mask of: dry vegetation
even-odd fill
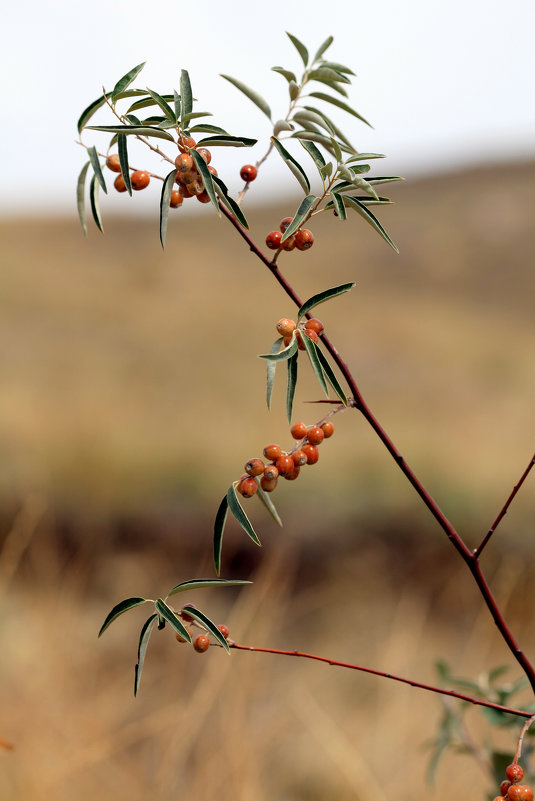
[[[139,698],[132,699],[132,673],[142,612],[130,612],[97,643],[96,630],[109,607],[123,596],[157,596],[178,580],[210,572],[210,525],[221,494],[264,443],[286,438],[281,385],[270,416],[264,406],[263,366],[256,357],[275,339],[274,321],[293,311],[267,274],[226,226],[204,209],[199,217],[173,216],[165,254],[160,254],[155,221],[107,220],[105,238],[92,231],[86,243],[73,221],[13,221],[0,224],[4,262],[0,277],[0,353],[3,389],[0,399],[2,533],[6,537],[0,559],[2,665],[0,669],[1,736],[16,746],[1,753],[0,797],[15,801],[218,799],[222,801],[342,801],[423,798],[426,754],[422,749],[441,713],[438,698],[374,678],[289,659],[215,650],[202,657],[177,644],[168,630],[154,635]],[[499,185],[487,169],[395,188],[400,204],[382,215],[402,254],[396,258],[364,225],[318,220],[314,250],[287,256],[285,269],[303,297],[352,278],[358,286],[320,315],[352,367],[366,396],[399,446],[459,527],[476,539],[489,523],[533,451],[534,372],[533,165],[517,165]],[[462,565],[356,414],[340,415],[336,436],[324,445],[319,466],[276,493],[286,525],[280,532],[251,503],[265,547],[261,554],[233,527],[228,530],[225,575],[254,578],[254,587],[192,596],[241,642],[309,650],[432,681],[434,660],[448,654],[456,672],[468,676],[509,659]],[[535,651],[530,611],[533,600],[532,538],[535,503],[531,481],[506,520],[486,560],[496,591],[528,653]],[[440,768],[434,798],[452,798],[470,781],[478,798],[491,788],[482,770],[467,757],[449,756]],[[252,212],[253,234],[258,240],[296,205],[292,198],[286,205]],[[314,420],[315,408],[297,403],[296,417]],[[298,401],[319,396],[305,377]],[[468,718],[483,733],[477,709]]]

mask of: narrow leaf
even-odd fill
[[[272,394],[277,362],[268,359],[267,364],[267,382],[266,397],[268,410],[269,409],[270,411]],[[270,350],[270,354],[278,353],[281,345],[283,341],[283,337],[279,337],[273,344]]]
[[[193,97],[189,75],[187,70],[181,69],[180,86],[180,92],[182,108],[182,115],[181,119],[183,120],[185,115],[189,114],[192,110],[193,104]]]
[[[102,188],[105,193],[107,193],[107,189],[98,154],[95,147],[92,146],[86,149],[96,177],[98,182]]]
[[[156,100],[152,95],[152,93],[149,94],[150,90],[147,90],[142,93],[147,96],[146,97],[131,104],[128,110],[128,113],[144,108],[149,107],[156,105],[159,105]],[[159,96],[167,103],[169,103],[174,100],[174,95],[167,94]]]
[[[283,361],[289,359],[298,350],[298,345],[296,337],[294,331],[290,344],[282,350],[277,353],[270,352],[269,354],[263,354],[258,357],[273,362]]]
[[[320,170],[326,166],[326,163],[320,150],[310,141],[299,139],[300,143],[313,159],[315,163],[319,170]]]
[[[383,154],[371,153],[357,153],[357,154],[348,158],[345,163],[349,164],[353,162],[365,160],[365,161],[374,159],[383,158],[387,157]]]
[[[297,50],[302,60],[306,69],[309,60],[309,56],[307,48],[301,43],[299,39],[291,34],[286,32],[289,38]]]
[[[172,610],[161,598],[158,598],[155,603],[156,609],[160,617],[167,621],[176,632],[188,642],[191,642],[191,634]]]
[[[291,155],[277,138],[273,136],[271,139],[277,151],[294,175],[307,195],[310,191],[310,182],[303,168],[292,155]]]
[[[140,597],[132,597],[122,601],[113,607],[107,616],[98,633],[98,637],[100,637],[113,621],[122,614],[130,609],[143,604],[148,600]]]
[[[262,488],[258,481],[258,488],[257,495],[268,511],[276,523],[281,527],[283,526],[282,521],[278,513],[276,508],[268,494]]]
[[[195,119],[208,116],[212,116],[214,115],[210,112],[193,112],[193,111],[183,117],[183,123],[186,123],[194,119]]]
[[[317,352],[318,349],[315,343],[304,333],[302,335],[302,339],[313,370],[318,381],[326,396],[329,394],[327,385],[319,358]]]
[[[288,88],[290,99],[293,101],[295,101],[299,95],[300,89],[299,85],[295,82],[291,81]]]
[[[252,583],[251,581],[245,580],[231,580],[217,578],[219,579],[195,579],[182,582],[174,586],[168,593],[168,597],[181,592],[188,592],[192,590],[211,587],[220,587],[239,586]]]
[[[173,100],[174,106],[175,116],[177,120],[180,119],[181,115],[181,100],[180,96],[176,90],[174,90],[173,95]]]
[[[158,617],[157,613],[153,613],[145,622],[141,630],[138,647],[138,660],[135,667],[134,690],[134,696],[136,696],[138,691],[146,653],[150,636],[154,625]]]
[[[155,102],[161,109],[166,117],[174,124],[176,124],[177,120],[174,112],[171,108],[169,104],[164,97],[159,94],[158,93],[147,88],[147,90]]]
[[[318,126],[327,130],[331,136],[335,133],[334,129],[331,124],[327,123],[325,119],[316,112],[306,109],[300,109],[294,114],[292,119],[300,123],[306,128],[309,121]]]
[[[193,126],[188,130],[192,133],[195,132],[200,132],[215,133],[219,134],[228,135],[226,130],[217,126],[205,123],[201,123],[201,124]]]
[[[212,137],[206,137],[198,142],[196,146],[222,146],[245,147],[251,147],[259,140],[245,137],[237,137],[229,135],[217,135]]]
[[[104,97],[104,95],[98,98],[94,101],[83,111],[78,120],[77,125],[78,132],[81,133],[83,129],[86,125],[89,120],[100,107],[103,106],[106,101],[106,98],[110,97],[111,93],[107,93]]]
[[[200,153],[197,150],[193,149],[189,151],[195,163],[198,172],[200,173],[202,181],[206,191],[209,196],[211,201],[219,216],[221,216],[221,212],[218,203],[212,180],[212,176],[208,169],[207,163],[205,162]]]
[[[168,140],[169,141],[174,141],[173,137],[164,130],[157,128],[135,124],[136,125],[125,126],[87,126],[88,129],[112,133],[131,135],[151,136]]]
[[[353,208],[379,233],[396,253],[399,253],[399,250],[379,221],[371,211],[360,201],[349,195],[345,195],[345,202]]]
[[[281,241],[283,242],[300,227],[307,217],[308,214],[317,200],[317,197],[312,194],[308,194],[302,201],[296,212],[296,213],[292,221],[286,230]]]
[[[314,62],[320,59],[324,52],[329,48],[333,41],[333,36],[329,36],[320,46],[317,51],[314,58]]]
[[[338,158],[337,153],[341,151],[348,153],[353,153],[353,150],[344,145],[340,145],[340,143],[336,143],[336,150],[333,144],[333,138],[318,132],[305,130],[293,132],[290,137],[316,142],[322,145],[333,155],[340,161],[342,157]]]
[[[188,604],[184,606],[182,611],[184,611],[204,626],[220,644],[225,649],[227,653],[230,653],[229,646],[223,634],[219,630],[215,623],[202,612],[194,606]]]
[[[101,232],[103,232],[102,222],[100,213],[99,198],[99,191],[100,185],[96,179],[96,175],[94,175],[91,180],[90,185],[90,201],[92,213],[95,223]]]
[[[213,557],[216,574],[219,575],[221,566],[221,557],[223,536],[228,510],[228,502],[226,494],[222,500],[218,509],[214,525],[213,548]]]
[[[236,489],[234,485],[231,485],[227,493],[227,500],[229,509],[239,524],[247,534],[257,545],[261,545],[260,541],[253,528],[238,499]]]
[[[265,101],[263,97],[254,90],[239,80],[230,76],[225,74],[221,74],[221,77],[228,81],[244,94],[271,120],[272,116],[271,110],[269,104]]]
[[[298,319],[302,318],[305,315],[313,308],[322,303],[328,300],[351,290],[355,286],[355,282],[351,282],[336,286],[318,293],[310,298],[302,305],[298,311]]]
[[[293,82],[297,83],[297,78],[294,72],[290,71],[278,66],[270,68],[274,71],[284,76],[288,82],[294,81]]]
[[[370,178],[368,182],[372,185],[377,185],[406,180],[402,177],[396,176],[391,176],[389,177],[378,177]]]
[[[333,149],[335,157],[339,164],[342,160],[342,151],[341,144],[333,137],[331,137],[331,145]]]
[[[287,381],[286,404],[286,410],[288,422],[291,423],[294,398],[298,374],[298,354],[296,351],[287,362]]]
[[[122,176],[129,195],[132,195],[132,190],[128,158],[127,145],[127,138],[122,133],[117,135],[118,152]]]
[[[343,199],[340,194],[333,190],[331,190],[331,194],[336,211],[338,216],[340,220],[344,221],[347,217],[346,211]]]
[[[279,120],[274,124],[273,135],[277,137],[283,131],[294,131],[294,126],[290,123],[285,120]]]
[[[320,66],[309,73],[309,80],[315,80],[320,82],[345,83],[350,84],[351,82],[344,74],[327,67]]]
[[[163,183],[160,201],[160,240],[163,249],[165,246],[168,218],[170,206],[171,195],[176,176],[177,170],[173,169],[166,177]]]
[[[221,179],[217,176],[212,175],[212,180],[215,185],[217,193],[224,204],[234,215],[244,228],[249,229],[249,224],[241,208],[233,198],[229,195],[227,187]]]
[[[325,127],[342,142],[350,148],[352,152],[356,152],[356,150],[340,128],[321,110],[311,106],[306,106],[305,109],[309,112],[314,113],[323,119],[325,124],[323,127]]]
[[[112,101],[118,100],[118,95],[122,93],[135,79],[144,67],[146,62],[143,62],[132,69],[121,78],[115,85],[111,93]]]
[[[336,394],[343,404],[347,407],[348,403],[347,397],[336,376],[331,366],[319,347],[317,350],[317,354],[324,373],[328,381]]]
[[[130,126],[134,126],[141,127],[143,125],[141,121],[136,115],[129,113],[125,114],[125,118],[130,124]]]
[[[349,74],[355,77],[355,73],[348,67],[342,64],[336,62],[328,61],[323,60],[321,66],[330,68],[338,72]]]
[[[85,236],[87,237],[87,228],[85,220],[85,183],[87,172],[90,164],[89,160],[83,167],[78,177],[76,193],[77,202],[77,206],[80,222]]]

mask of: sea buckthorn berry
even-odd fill
[[[280,248],[281,244],[282,234],[278,231],[271,231],[266,237],[266,245],[269,249],[276,250]]]
[[[200,176],[198,172],[194,169],[192,170],[177,174],[178,179],[179,177],[180,182],[186,185],[195,181],[200,180]]]
[[[294,465],[293,469],[290,473],[286,473],[283,477],[287,480],[295,480],[299,475],[300,471],[300,467],[294,463]]]
[[[507,801],[507,799],[502,795],[501,795],[494,798],[493,801]]]
[[[307,435],[308,442],[312,445],[319,445],[323,441],[324,437],[324,433],[320,426],[315,426],[308,430]]]
[[[513,763],[508,766],[505,771],[506,777],[512,784],[520,782],[523,778],[524,772],[523,768],[517,763]]]
[[[257,168],[253,165],[248,164],[243,166],[240,171],[240,175],[242,179],[246,182],[250,182],[255,180],[257,176]]]
[[[208,171],[213,175],[216,177],[218,176],[218,172],[217,171],[212,165],[208,166]]]
[[[292,458],[296,466],[304,466],[307,462],[307,457],[305,453],[302,449],[298,449],[292,454]]]
[[[307,458],[307,464],[311,465],[316,463],[319,459],[319,453],[318,449],[315,445],[309,444],[305,444],[302,448],[302,450],[305,454]]]
[[[204,184],[200,178],[199,178],[186,185],[188,189],[192,195],[202,195],[205,191]]]
[[[318,342],[318,334],[313,329],[309,329],[305,328],[304,332],[306,336],[317,344]]]
[[[252,497],[257,491],[258,485],[254,477],[248,477],[241,480],[237,487],[238,492],[244,497],[247,498]]]
[[[303,422],[295,422],[291,427],[290,432],[293,438],[297,440],[303,439],[306,435],[308,430],[306,424]]]
[[[305,322],[305,329],[310,330],[314,330],[318,335],[322,333],[324,329],[324,325],[319,319],[315,318],[311,318]]]
[[[178,190],[172,190],[171,194],[170,203],[171,208],[176,208],[180,206],[183,202],[183,198]]]
[[[287,318],[282,318],[276,323],[276,328],[280,335],[284,337],[291,336],[296,327],[296,324],[294,320]]]
[[[183,610],[181,610],[178,616],[183,620],[186,622],[193,622],[194,618],[188,613]],[[188,603],[190,604],[184,604],[192,607],[195,605]]]
[[[179,192],[183,198],[190,198],[194,196],[192,194],[189,190],[187,186],[181,184],[179,187]]]
[[[283,345],[285,348],[289,346],[292,339],[291,335],[286,337],[284,337],[283,341]]]
[[[264,476],[260,479],[261,488],[266,492],[270,492],[274,491],[276,487],[278,482],[277,478],[272,479],[268,479]]]
[[[178,643],[184,643],[188,641],[178,633],[176,633],[175,637]]]
[[[508,801],[533,801],[534,796],[531,788],[526,785],[512,784],[507,793],[507,797]]]
[[[282,248],[286,251],[292,251],[296,246],[296,242],[295,235],[292,235],[281,244]]]
[[[276,466],[278,471],[280,475],[285,475],[292,472],[295,466],[292,457],[285,455],[281,455],[276,461]]]
[[[295,234],[295,239],[296,247],[301,251],[307,250],[313,245],[314,241],[314,237],[311,231],[307,229],[301,229]]]
[[[294,218],[290,217],[286,217],[281,220],[281,221],[279,226],[282,233],[285,233],[286,230]]]
[[[206,191],[205,191],[196,196],[198,201],[205,204],[210,202],[211,201],[210,197]]]
[[[511,781],[505,780],[501,782],[500,787],[500,792],[502,796],[506,796],[508,790],[511,785]]]
[[[282,454],[282,450],[279,445],[274,444],[270,444],[265,447],[263,451],[265,458],[271,461],[276,461]]]
[[[195,167],[194,162],[192,157],[187,153],[181,153],[175,160],[175,166],[179,173],[185,173],[190,171]]]
[[[306,349],[304,343],[302,339],[301,332],[298,330],[296,334],[296,337],[298,345],[299,350],[305,351],[304,350]]]
[[[112,171],[117,173],[121,172],[120,162],[118,154],[112,154],[107,157],[106,162],[106,166]]]
[[[263,461],[258,458],[251,458],[245,465],[245,470],[247,474],[254,477],[260,475],[264,473],[265,466]]]
[[[319,427],[323,430],[324,438],[328,438],[332,436],[334,432],[334,426],[332,422],[331,421],[327,421]]]
[[[226,639],[228,639],[229,635],[229,629],[225,624],[221,624],[217,626],[218,629],[224,637]]]
[[[122,175],[118,175],[115,180],[114,182],[114,186],[117,191],[121,193],[127,191],[127,188]]]
[[[198,652],[202,653],[206,652],[210,646],[210,640],[208,636],[204,635],[198,635],[195,639],[193,643],[194,650]]]
[[[138,170],[133,172],[131,176],[131,182],[133,190],[139,191],[145,188],[149,185],[150,181],[150,177],[147,171]]]
[[[187,136],[183,136],[180,142],[178,143],[185,149],[189,149],[195,147],[196,143],[196,141],[191,137]]]
[[[197,152],[205,162],[207,165],[210,164],[211,160],[211,153],[207,148],[201,147],[197,149]]]
[[[266,480],[270,480],[277,479],[279,474],[278,470],[275,464],[267,465],[264,470],[264,476]]]

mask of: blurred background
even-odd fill
[[[276,64],[299,71],[298,56],[283,31],[297,34],[313,52],[329,33],[336,37],[329,55],[356,70],[350,101],[374,126],[373,130],[334,110],[331,115],[362,150],[389,154],[371,173],[404,176],[379,216],[400,250],[399,257],[357,217],[344,225],[324,215],[314,222],[315,248],[283,255],[281,267],[302,298],[348,279],[358,283],[352,292],[323,307],[319,315],[386,430],[471,547],[479,542],[533,454],[535,384],[533,366],[535,115],[532,102],[535,59],[530,39],[535,13],[527,2],[493,3],[348,3],[270,4],[269,11],[243,2],[189,6],[175,1],[95,3],[85,9],[59,1],[43,5],[30,0],[5,10],[3,100],[1,118],[0,275],[0,537],[1,648],[0,797],[14,801],[196,798],[262,801],[447,798],[471,788],[476,798],[496,791],[482,767],[468,756],[446,755],[431,791],[424,782],[430,742],[443,709],[438,698],[372,677],[273,656],[212,650],[201,658],[166,630],[153,634],[138,699],[132,699],[133,667],[144,610],[131,611],[97,642],[96,632],[111,606],[128,596],[158,597],[179,581],[211,574],[211,537],[215,511],[228,486],[267,442],[290,443],[281,374],[270,413],[265,406],[265,366],[257,357],[276,339],[275,322],[295,310],[226,221],[193,201],[171,214],[165,253],[158,240],[159,185],[138,194],[101,196],[105,236],[90,221],[87,241],[76,218],[74,187],[84,159],[74,127],[81,110],[136,63],[148,61],[136,84],[166,93],[178,84],[180,68],[188,68],[200,107],[214,112],[213,123],[260,141],[252,151],[218,149],[212,161],[233,193],[240,191],[239,167],[260,157],[270,133],[266,118],[217,73],[233,74],[263,93],[279,118],[286,113],[286,81],[269,69]],[[322,446],[320,462],[273,496],[285,524],[279,530],[254,498],[247,507],[264,545],[259,551],[230,520],[225,536],[223,576],[254,580],[246,589],[201,590],[188,597],[244,644],[306,650],[433,682],[435,660],[446,657],[457,675],[474,676],[498,664],[511,664],[508,679],[519,676],[465,570],[446,539],[357,412],[337,415],[335,436]],[[532,617],[534,491],[528,480],[484,556],[485,569],[515,634],[529,655],[535,657]],[[257,243],[299,204],[299,190],[283,164],[272,157],[249,191],[245,207]],[[294,418],[312,422],[322,415],[305,402],[320,397],[307,370],[302,368]],[[489,730],[477,709],[466,720],[476,742],[482,744]],[[139,149],[140,166],[159,172],[158,161]],[[511,731],[494,738],[501,748],[513,749]]]

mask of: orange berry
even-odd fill
[[[217,177],[218,176],[218,172],[217,171],[212,165],[208,166],[208,171],[213,175]]]
[[[284,476],[290,473],[294,470],[295,466],[294,462],[291,456],[281,455],[276,461],[276,467],[280,475]]]
[[[305,465],[307,462],[307,458],[306,454],[302,449],[298,449],[291,455],[295,465],[299,467]]]
[[[324,329],[324,325],[319,319],[315,318],[311,318],[305,322],[305,329],[310,330],[314,330],[318,335],[321,334]]]
[[[184,643],[188,641],[178,633],[176,633],[175,637],[178,643]]]
[[[300,467],[294,463],[294,465],[293,469],[290,473],[286,473],[283,477],[287,480],[296,480],[299,475],[300,471]]]
[[[292,337],[290,336],[286,336],[288,337],[284,337],[283,341],[283,345],[284,347],[288,347],[290,344]]]
[[[282,234],[277,231],[271,231],[266,237],[266,245],[269,249],[276,250],[280,248],[281,244]]]
[[[506,796],[508,790],[511,785],[511,781],[505,780],[501,782],[500,787],[500,792],[502,796]]]
[[[248,477],[241,480],[237,487],[237,490],[243,497],[248,498],[252,497],[257,491],[258,485],[254,477]]]
[[[205,191],[204,185],[201,179],[197,178],[190,183],[187,183],[187,187],[192,195],[202,195]]]
[[[277,330],[281,336],[286,337],[291,336],[296,327],[296,324],[294,320],[287,318],[281,318],[276,325]]]
[[[302,338],[300,330],[298,330],[296,334],[296,337],[298,345],[299,350],[305,351],[304,350],[306,349],[304,344]]]
[[[276,487],[278,482],[278,478],[268,479],[263,475],[260,481],[261,487],[264,492],[270,492],[274,491]]]
[[[193,181],[200,180],[200,175],[194,167],[192,170],[177,174],[178,179],[182,184],[187,185],[193,182]]]
[[[318,335],[315,330],[311,329],[305,328],[304,332],[306,336],[317,344],[319,340],[318,339]]]
[[[312,445],[320,445],[324,438],[324,433],[321,427],[315,426],[308,430],[307,435],[308,442]]]
[[[494,798],[493,801],[507,801],[507,799],[502,795],[501,795]]]
[[[182,136],[178,143],[179,148],[183,151],[195,147],[196,141],[192,137],[186,136]]]
[[[182,610],[179,613],[179,617],[180,617],[186,622],[193,622],[194,618],[188,613]],[[192,607],[195,605],[191,604],[186,604],[184,605],[188,605]]]
[[[292,235],[281,244],[282,248],[286,251],[292,251],[296,246],[296,242],[295,235]]]
[[[195,639],[193,643],[194,650],[198,652],[202,653],[206,652],[210,646],[210,640],[208,636],[204,635],[198,635]]]
[[[323,430],[324,438],[329,438],[333,435],[334,431],[334,426],[332,422],[328,421],[324,423],[319,427]]]
[[[286,230],[290,224],[293,220],[293,218],[291,217],[286,217],[281,220],[281,221],[279,226],[282,233],[285,233]]]
[[[179,192],[183,198],[190,198],[194,196],[192,194],[189,190],[187,186],[181,184],[179,187]]]
[[[170,208],[176,208],[180,206],[183,202],[183,198],[179,191],[180,190],[172,190],[171,194],[170,203]]]
[[[150,177],[147,171],[138,170],[133,172],[131,176],[131,182],[133,190],[139,191],[145,188],[149,185],[150,181]]]
[[[524,770],[520,765],[516,763],[512,763],[506,768],[505,773],[507,778],[512,784],[517,783],[521,781],[524,775]]]
[[[245,165],[241,168],[240,173],[241,178],[246,182],[250,182],[255,180],[257,176],[257,169],[254,165]]]
[[[175,165],[179,173],[183,173],[191,171],[195,167],[193,159],[189,153],[181,153],[175,160]]]
[[[198,153],[208,166],[209,163],[210,165],[211,159],[211,153],[207,148],[201,147],[197,149]]]
[[[311,465],[316,463],[319,459],[319,453],[318,449],[315,445],[309,444],[305,444],[301,450],[305,453],[307,460],[307,464]]]
[[[279,472],[275,464],[267,465],[264,470],[264,476],[269,482],[278,478]]]
[[[282,450],[279,445],[274,444],[270,444],[265,447],[263,451],[263,454],[265,458],[271,461],[276,461],[282,454]]]
[[[205,191],[196,196],[198,201],[204,204],[211,202],[211,201],[210,197],[206,191]]]
[[[307,434],[307,425],[303,422],[296,422],[291,426],[290,432],[293,438],[297,440],[303,439]]]
[[[221,624],[217,626],[218,630],[222,633],[225,639],[228,639],[229,635],[229,629],[225,624]]]
[[[263,474],[265,467],[264,463],[261,459],[257,458],[251,458],[245,465],[245,470],[247,474],[254,477]]]
[[[531,788],[526,785],[512,784],[507,793],[507,797],[508,801],[533,801],[534,796]]]
[[[295,234],[296,240],[296,247],[301,251],[306,250],[313,246],[314,241],[314,237],[311,231],[307,229],[301,229]]]
[[[127,189],[122,175],[118,175],[115,180],[114,182],[114,186],[117,191],[121,193],[127,191]]]
[[[112,154],[107,157],[106,161],[106,165],[112,172],[120,173],[121,171],[119,156],[118,154]]]

